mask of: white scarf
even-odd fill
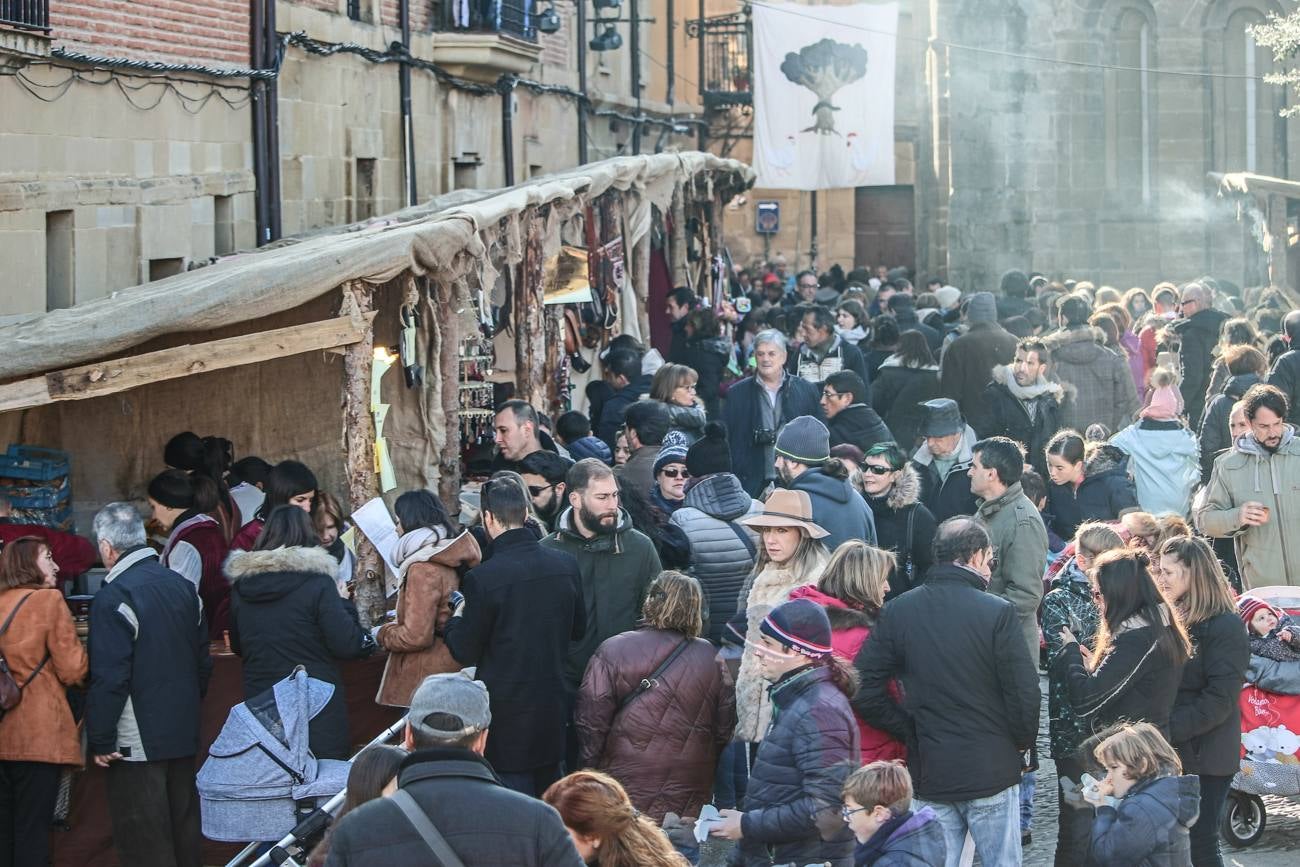
[[[424,527],[413,530],[401,536],[393,549],[393,559],[398,565],[398,582],[403,582],[409,568],[416,563],[428,562],[434,555],[447,546],[446,531],[442,528],[435,529]]]

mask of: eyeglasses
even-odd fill
[[[842,396],[841,394],[829,389],[824,389],[822,395],[825,399],[833,399],[837,397]]]
[[[864,464],[861,469],[873,475],[883,476],[895,471],[888,466],[884,466],[869,464]]]
[[[867,811],[874,808],[862,806],[855,808],[850,808],[845,804],[841,809],[841,816],[846,823],[850,821],[851,817],[857,813]]]
[[[690,478],[690,474],[688,470],[684,469],[679,469],[674,467],[671,467],[660,470],[661,474],[669,479],[686,478]]]
[[[555,488],[558,483],[544,486],[528,486],[528,490],[531,496],[535,498],[541,496],[543,492]]]

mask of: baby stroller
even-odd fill
[[[226,842],[277,841],[293,829],[299,821],[345,787],[351,764],[347,761],[316,759],[309,750],[309,721],[322,710],[334,692],[333,685],[311,678],[300,665],[291,675],[266,692],[233,707],[196,778],[201,804],[202,832],[208,839]]]
[[[1222,836],[1230,845],[1240,848],[1251,846],[1262,836],[1268,820],[1262,795],[1300,796],[1300,661],[1280,662],[1252,655],[1247,684],[1240,695],[1242,739],[1242,758],[1240,769],[1233,780],[1220,830]],[[1300,620],[1300,587],[1276,586],[1253,589],[1249,592]]]

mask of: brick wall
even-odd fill
[[[440,9],[435,9],[435,0],[410,0],[409,5],[410,9],[411,29],[413,33],[428,32],[435,29],[435,25],[439,20]],[[399,23],[399,5],[398,0],[381,0],[381,23],[386,26],[397,27]]]
[[[200,63],[213,63],[246,66],[249,61],[249,0],[55,0],[50,5],[52,35],[59,46],[103,55]]]

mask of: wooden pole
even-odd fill
[[[543,243],[544,221],[535,209],[529,209],[522,217],[526,234],[524,257],[520,267],[520,279],[515,281],[513,305],[515,320],[516,376],[516,396],[535,407],[545,406],[547,387],[545,379],[545,343],[543,268]]]
[[[440,498],[450,511],[458,508],[460,481],[460,459],[459,388],[460,380],[461,308],[464,302],[453,284],[438,283],[434,288],[440,315],[434,318],[434,333],[439,341],[438,352],[442,411],[445,419],[446,438],[440,453],[438,468],[439,472],[438,491]]]
[[[685,184],[678,184],[674,191],[671,207],[672,222],[671,243],[671,270],[673,287],[683,286],[689,283],[686,218],[685,199]]]
[[[371,379],[374,357],[374,334],[372,326],[360,342],[349,345],[344,354],[345,386],[343,400],[343,430],[349,510],[356,510],[380,493],[375,469],[375,430],[370,408]],[[362,625],[368,628],[382,617],[386,609],[383,566],[377,551],[364,534],[358,533],[354,574],[354,599]],[[366,315],[373,310],[373,287],[360,282],[346,284],[343,289],[342,313],[347,316]]]

